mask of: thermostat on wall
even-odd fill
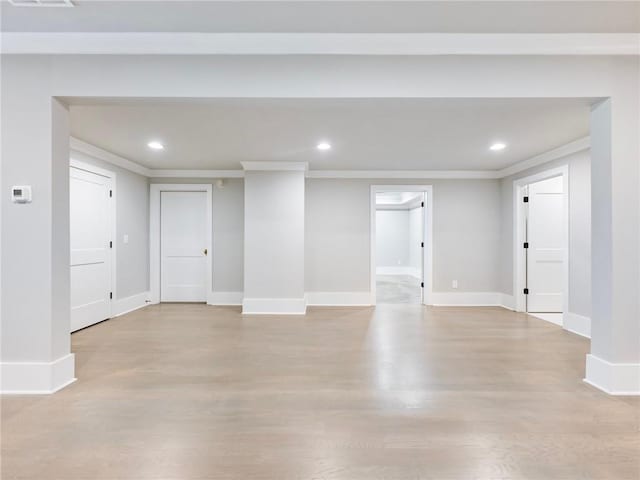
[[[32,197],[31,186],[12,186],[12,199],[13,203],[17,203],[22,204],[27,203],[31,203]]]

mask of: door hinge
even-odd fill
[[[421,248],[424,248],[424,242],[421,242]]]
[[[528,242],[524,242],[523,247],[523,248],[527,249],[529,248],[529,244]]]
[[[424,207],[425,206],[424,202],[421,202],[421,207]]]
[[[113,243],[111,240],[109,243],[109,248],[112,249],[113,247]]]
[[[109,197],[112,197],[112,193],[113,193],[111,189],[109,192]]]
[[[526,203],[530,202],[529,201],[529,197],[528,196],[524,196],[523,198],[523,202]]]
[[[110,299],[113,299],[113,294],[114,293],[110,292]]]
[[[527,295],[529,294],[529,290],[528,288],[524,288],[523,292],[526,296]]]
[[[424,282],[421,282],[421,288],[424,288]]]

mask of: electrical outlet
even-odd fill
[[[458,287],[458,282],[457,280],[453,280],[452,283],[452,287],[453,289],[457,289]]]
[[[123,242],[124,244],[128,244],[129,242],[129,238],[128,234],[124,234],[123,238]]]

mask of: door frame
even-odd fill
[[[422,305],[432,305],[433,280],[433,185],[410,185],[396,184],[394,185],[371,185],[370,190],[370,283],[371,305],[376,305],[376,194],[380,192],[423,192],[425,205],[423,223],[423,238],[424,244],[422,273],[425,286],[423,290]]]
[[[109,301],[109,319],[114,315],[114,302],[117,297],[117,277],[116,273],[117,267],[116,263],[117,255],[116,253],[117,249],[117,188],[116,173],[112,171],[73,158],[74,152],[70,151],[69,169],[74,168],[88,172],[97,175],[109,178],[111,182],[111,189],[112,193],[109,204],[109,231],[112,243],[109,254],[110,268],[110,289],[112,296]]]
[[[525,284],[526,260],[525,249],[521,247],[525,240],[525,206],[522,200],[524,190],[529,184],[560,176],[563,178],[563,213],[564,217],[563,246],[563,307],[562,318],[564,319],[569,310],[569,165],[564,165],[550,169],[531,175],[513,180],[513,220],[514,224],[513,239],[513,287],[516,312],[526,312],[526,297],[524,293]]]
[[[155,304],[160,303],[161,283],[161,231],[160,227],[161,209],[161,192],[205,192],[207,201],[206,212],[206,228],[207,234],[206,247],[209,253],[206,260],[206,291],[207,297],[205,301],[209,299],[212,289],[212,259],[213,255],[212,240],[212,228],[213,224],[212,211],[212,184],[150,184],[150,233],[149,237],[150,245],[150,303]]]

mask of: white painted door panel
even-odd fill
[[[110,199],[111,179],[94,173],[71,167],[70,172],[70,261],[71,313],[71,332],[107,319],[111,316],[111,251],[110,247],[111,235]]]
[[[207,250],[208,239],[207,230],[207,192],[183,192],[167,191],[161,193],[161,302],[206,302]]]
[[[556,177],[528,185],[528,195],[527,240],[529,244],[527,255],[527,287],[529,291],[527,298],[527,311],[532,312],[562,312],[563,308],[564,248],[565,208],[564,210],[563,177]]]

